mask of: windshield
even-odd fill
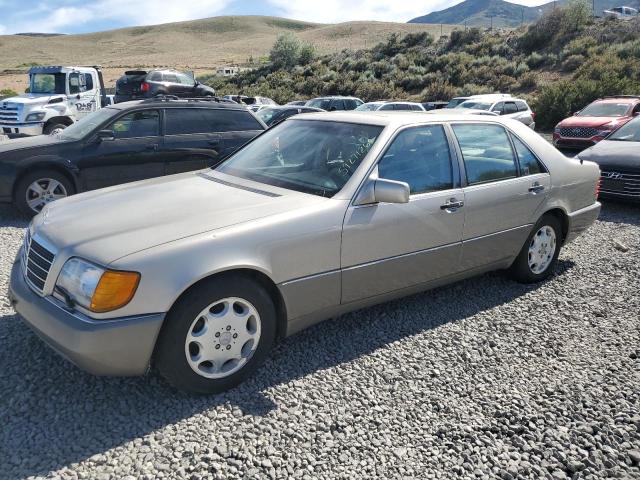
[[[640,117],[636,117],[635,119],[627,123],[611,134],[606,140],[622,141],[640,142]]]
[[[449,101],[445,107],[445,108],[450,109],[457,107],[457,106],[465,101],[465,99],[463,98],[454,98]]]
[[[462,108],[469,109],[486,110],[490,110],[492,103],[474,101],[470,100],[469,100],[462,103],[455,107],[456,108],[460,109]]]
[[[30,75],[30,86],[29,92],[36,94],[66,94],[66,89],[65,82],[66,78],[66,74],[62,73],[39,73]]]
[[[110,108],[103,108],[87,115],[65,129],[59,134],[60,138],[67,140],[78,140],[82,139],[95,130],[99,126],[103,124],[120,112],[120,109]]]
[[[379,103],[366,103],[361,105],[354,110],[359,111],[375,111],[379,109],[383,104]]]
[[[262,108],[256,114],[265,124],[269,125],[278,118],[283,110],[275,108]]]
[[[631,105],[627,103],[609,103],[599,102],[590,104],[577,114],[579,116],[608,117],[617,117],[626,116]]]
[[[326,197],[331,197],[341,190],[369,151],[383,129],[381,126],[365,125],[337,122],[300,120],[283,122],[269,130],[243,148],[214,170],[220,172],[266,184]]]

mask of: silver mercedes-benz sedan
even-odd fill
[[[518,282],[538,282],[552,274],[561,247],[589,227],[600,213],[597,197],[599,170],[595,163],[567,158],[521,122],[495,117],[409,113],[340,113],[299,115],[260,135],[216,168],[154,179],[81,194],[49,204],[30,224],[12,270],[10,296],[16,311],[47,343],[78,366],[94,374],[125,375],[143,374],[152,361],[166,379],[181,389],[205,393],[220,392],[236,385],[257,369],[276,341],[329,317],[497,269],[507,269]]]

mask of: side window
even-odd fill
[[[194,84],[194,80],[188,75],[181,73],[180,73],[176,75],[178,83],[179,83],[186,86],[193,86]]]
[[[379,108],[380,111],[387,111],[394,110],[394,105],[392,104],[386,104]]]
[[[457,124],[452,126],[462,152],[468,181],[470,185],[512,178],[517,176],[516,162],[510,142],[505,129],[499,125],[483,124]]]
[[[247,111],[193,108],[193,109],[165,109],[166,121],[166,135],[172,135],[222,132],[233,131],[262,130],[262,127],[252,114]]]
[[[84,91],[89,91],[93,90],[94,87],[93,82],[93,78],[91,74],[87,73],[83,75],[85,80],[84,83],[85,83],[84,87]]]
[[[76,94],[80,93],[80,74],[78,73],[70,73],[68,79],[69,77],[69,93],[72,94]]]
[[[403,131],[396,137],[378,164],[378,173],[380,178],[401,181],[409,184],[411,194],[416,194],[453,188],[453,176],[449,145],[443,127],[439,125],[428,126],[411,128]]]
[[[156,110],[146,110],[129,113],[114,121],[110,127],[113,132],[115,138],[119,139],[130,138],[155,136],[159,136],[159,112]]]
[[[149,81],[161,82],[162,80],[162,74],[159,72],[154,72],[150,74],[148,78]]]
[[[515,101],[515,103],[519,112],[527,111],[528,109],[528,108],[527,104],[523,101]]]
[[[178,83],[178,81],[176,75],[172,73],[164,73],[163,76],[163,81],[165,82],[174,83]]]
[[[516,137],[511,135],[515,147],[519,162],[521,174],[524,175],[532,175],[542,173],[546,173],[546,170],[536,157],[526,145]]]
[[[640,113],[640,103],[639,103],[635,105],[632,111],[632,115],[636,115],[636,114]]]
[[[345,106],[343,100],[339,99],[340,100],[333,100],[331,104],[331,110],[345,110]]]
[[[497,113],[500,115],[502,115],[504,111],[504,102],[499,102],[490,110]]]
[[[515,103],[513,102],[505,102],[504,110],[503,114],[508,115],[506,114],[510,114],[517,113],[518,109]]]
[[[407,111],[410,110],[410,105],[406,104],[395,104],[395,110]]]

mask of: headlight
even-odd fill
[[[597,131],[597,135],[595,136],[601,137],[605,137],[609,135],[612,131],[613,130],[607,130],[601,129]]]
[[[554,133],[559,134],[560,134],[561,128],[562,127],[556,126],[554,129]]]
[[[36,113],[31,113],[26,116],[26,122],[30,122],[41,121],[47,113],[43,112],[34,112]]]
[[[140,278],[140,274],[136,272],[116,271],[105,269],[87,261],[77,258],[71,258],[64,264],[55,285],[74,302],[94,312],[101,313],[121,308],[131,300],[137,288]]]

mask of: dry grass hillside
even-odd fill
[[[100,64],[106,67],[106,79],[108,86],[125,68],[138,67],[167,66],[194,70],[199,73],[210,72],[218,66],[228,64],[245,64],[250,56],[257,60],[267,55],[277,36],[285,32],[292,32],[302,40],[312,43],[320,53],[329,53],[346,48],[353,49],[371,47],[392,33],[403,33],[427,31],[437,37],[442,33],[439,25],[430,25],[361,21],[336,24],[317,24],[274,17],[248,16],[226,16],[192,21],[141,27],[135,27],[88,34],[49,37],[9,36],[0,36],[0,88],[12,88],[22,91],[26,85],[26,79],[23,73],[31,64],[59,64],[76,65]],[[443,25],[442,32],[447,35],[455,26]]]

